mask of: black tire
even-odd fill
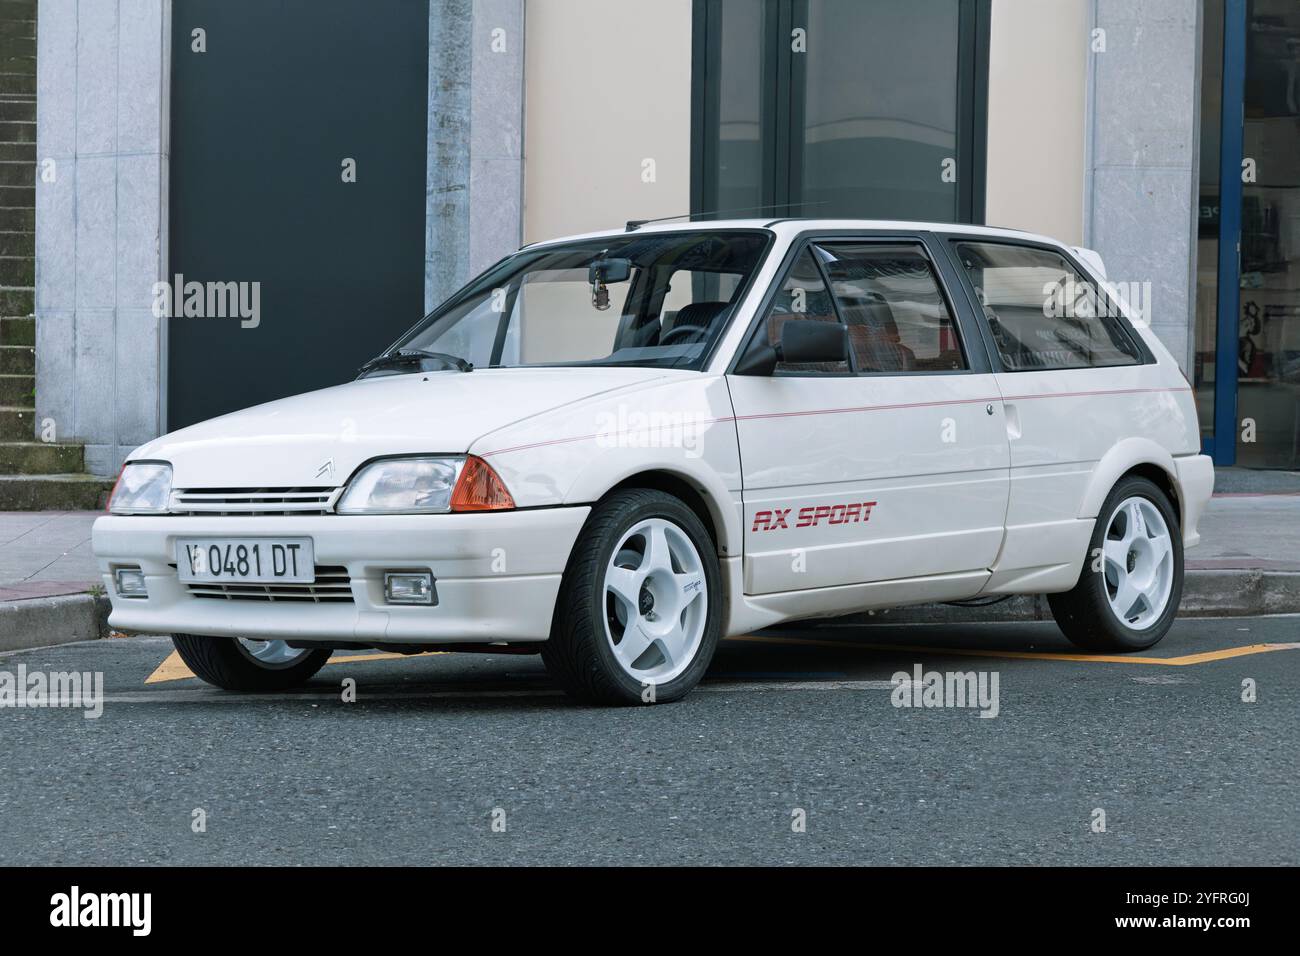
[[[1048,595],[1048,602],[1058,626],[1071,642],[1087,650],[1128,652],[1142,650],[1155,645],[1166,635],[1176,616],[1182,593],[1184,572],[1182,534],[1176,513],[1165,492],[1148,479],[1130,475],[1120,480],[1101,507],[1078,583],[1071,591]],[[1112,608],[1102,563],[1098,559],[1111,520],[1120,504],[1133,496],[1148,499],[1161,514],[1169,531],[1173,561],[1171,590],[1163,611],[1153,623],[1142,629],[1131,628]]]
[[[179,655],[194,674],[205,682],[226,690],[242,692],[275,692],[299,686],[316,674],[331,656],[332,649],[312,650],[298,660],[283,666],[271,666],[255,660],[234,638],[174,634],[173,641]]]
[[[594,508],[577,539],[564,574],[548,640],[542,644],[541,655],[550,675],[568,694],[586,702],[610,705],[628,705],[652,702],[643,698],[647,687],[621,668],[606,633],[605,571],[625,533],[640,521],[657,517],[672,522],[689,537],[702,562],[707,604],[703,633],[695,655],[684,671],[670,681],[653,686],[653,703],[665,703],[681,699],[699,682],[711,662],[720,639],[723,599],[716,547],[697,515],[682,501],[663,492],[647,489],[631,489],[612,493]]]

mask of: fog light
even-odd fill
[[[432,572],[384,572],[384,591],[386,601],[391,604],[436,605],[436,595]]]
[[[147,589],[144,573],[138,568],[120,568],[115,570],[115,582],[118,595],[127,598],[147,598]]]

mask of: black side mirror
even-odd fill
[[[782,325],[781,343],[779,359],[785,363],[838,363],[846,361],[848,338],[847,327],[840,323],[804,319],[800,320],[788,320]]]
[[[848,341],[847,327],[840,323],[809,319],[787,319],[781,327],[781,344],[775,347],[762,343],[754,344],[736,365],[735,374],[760,376],[772,374],[778,362],[789,363],[840,363],[846,361]]]

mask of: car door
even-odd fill
[[[764,304],[749,342],[779,343],[781,324],[795,317],[845,323],[851,346],[844,362],[812,366],[779,364],[771,375],[728,375],[741,450],[745,539],[744,591],[753,595],[984,570],[994,562],[1001,544],[1008,493],[1009,451],[1001,403],[986,351],[969,312],[956,309],[945,282],[955,279],[950,261],[934,255],[922,235],[823,235],[802,238]]]

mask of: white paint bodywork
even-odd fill
[[[724,634],[734,634],[786,620],[989,594],[1063,591],[1077,581],[1100,505],[1119,477],[1136,466],[1158,469],[1178,497],[1185,546],[1198,542],[1197,521],[1212,491],[1213,471],[1201,445],[1191,392],[1177,365],[1148,328],[1137,328],[1157,362],[1138,366],[1063,371],[845,377],[747,377],[726,374],[792,244],[805,232],[856,230],[950,231],[955,227],[912,223],[804,221],[709,223],[713,227],[767,228],[774,244],[703,372],[642,368],[523,368],[410,374],[358,381],[237,412],[151,441],[129,458],[171,462],[176,490],[342,486],[361,465],[377,457],[423,454],[477,454],[496,469],[520,509],[512,512],[407,516],[104,516],[94,526],[94,546],[113,605],[111,625],[127,630],[387,644],[546,640],[564,568],[592,505],[619,483],[680,481],[712,525],[726,589]],[[300,604],[202,600],[190,596],[173,567],[178,536],[311,536],[319,565],[345,565],[353,579],[353,604]],[[876,503],[867,522],[755,533],[758,511],[858,501]],[[388,606],[382,600],[382,571],[415,564],[434,571],[440,603],[432,608]],[[112,570],[139,564],[150,586],[147,600],[116,596]],[[1065,251],[1053,240],[988,228],[960,227],[961,234],[1030,239]],[[955,443],[937,440],[946,420],[963,436]],[[696,225],[646,225],[645,231],[702,228]],[[1080,257],[1099,279],[1101,261]],[[333,477],[316,477],[327,460]]]

